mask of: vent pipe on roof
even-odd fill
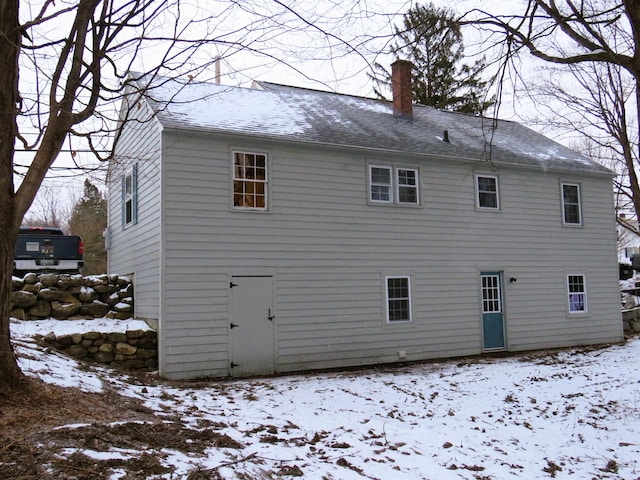
[[[221,81],[221,61],[220,57],[216,57],[215,62],[215,83],[220,85]]]
[[[392,69],[392,84],[393,106],[393,112],[394,116],[404,118],[412,118],[412,81],[411,76],[412,62],[405,60],[397,60],[391,65]]]
[[[448,143],[450,143],[448,130],[444,130],[443,132],[443,136],[442,141]]]

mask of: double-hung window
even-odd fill
[[[263,153],[239,152],[234,152],[233,157],[233,207],[241,209],[267,210],[267,155]]]
[[[498,178],[497,176],[489,175],[476,175],[476,187],[477,197],[476,195],[477,207],[480,209],[485,209],[498,210],[500,207],[499,201]]]
[[[386,167],[370,166],[370,200],[374,202],[379,202],[390,203],[393,201],[392,192],[392,176],[390,167]]]
[[[419,205],[419,174],[417,169],[374,165],[369,165],[369,201],[373,203],[378,203],[404,205]]]
[[[126,171],[122,179],[122,222],[123,228],[137,223],[137,193],[138,188],[137,181],[137,164],[134,164],[130,169]]]
[[[581,212],[581,206],[580,185],[571,183],[561,183],[562,197],[563,221],[564,225],[582,225]]]
[[[386,293],[387,315],[387,321],[390,323],[407,322],[411,322],[411,299],[410,278],[407,276],[392,276],[386,277]]]
[[[585,276],[580,274],[567,275],[568,304],[570,313],[576,313],[587,312],[587,296]]]
[[[418,178],[418,172],[416,169],[396,168],[396,174],[398,194],[397,196],[399,204],[418,204],[418,186],[417,182]]]

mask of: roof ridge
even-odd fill
[[[336,95],[346,97],[350,97],[365,100],[383,102],[390,102],[389,100],[373,98],[360,95],[351,94],[334,91],[329,91],[305,87],[290,85],[279,83],[259,80],[255,80],[254,83],[260,85],[272,85],[278,87],[283,87],[289,89],[300,90],[304,90],[312,92],[317,93],[332,95]]]
[[[387,104],[391,104],[393,101],[383,98],[374,98],[360,95],[344,93],[336,91],[329,91],[307,87],[297,86],[274,82],[258,80],[254,80],[252,84],[261,86],[264,85],[269,85],[294,90],[306,91],[323,94],[341,96]],[[433,110],[449,114],[454,114],[462,116],[477,118],[493,121],[515,123],[521,125],[520,123],[514,120],[505,119],[484,115],[445,109],[419,103],[414,103],[413,106],[422,109]]]

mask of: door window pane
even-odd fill
[[[483,275],[482,280],[483,313],[501,312],[501,303],[500,280],[498,275]]]

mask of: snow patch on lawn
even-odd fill
[[[94,450],[86,447],[80,451],[96,461],[153,453],[170,472],[153,478],[185,478],[196,471],[211,472],[211,478],[292,478],[375,479],[579,478],[636,479],[640,477],[640,339],[634,337],[625,344],[598,348],[579,348],[503,358],[478,358],[320,374],[305,374],[271,378],[190,382],[163,382],[149,376],[149,382],[101,367],[87,366],[37,346],[30,337],[35,334],[69,332],[67,322],[46,321],[11,323],[23,371],[49,382],[95,392],[103,381],[122,395],[137,398],[155,413],[160,422],[146,428],[180,429],[214,437],[204,450],[190,450],[175,445],[157,448]],[[123,330],[142,328],[141,324],[115,321]],[[95,330],[102,320],[76,324]],[[123,476],[122,468],[110,470],[112,475]]]

